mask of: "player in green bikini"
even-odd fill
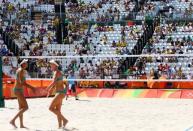
[[[24,124],[23,123],[23,113],[28,109],[28,105],[25,97],[24,96],[24,87],[28,87],[28,88],[32,89],[32,90],[35,94],[35,88],[32,86],[26,83],[26,81],[25,76],[27,72],[26,69],[28,66],[27,62],[29,61],[24,59],[20,64],[21,67],[17,70],[16,74],[16,78],[15,87],[14,86],[13,91],[16,96],[18,100],[19,106],[19,111],[10,122],[10,124],[14,126],[16,128],[18,127],[15,125],[15,121],[19,116],[20,124],[20,128],[25,128]]]
[[[59,128],[65,127],[68,121],[61,113],[61,108],[63,99],[65,96],[67,91],[65,87],[64,89],[63,82],[63,76],[62,72],[58,69],[59,65],[53,60],[52,60],[48,63],[50,63],[51,69],[54,72],[53,79],[52,83],[47,87],[48,93],[48,97],[51,92],[53,87],[54,89],[54,86],[56,90],[56,94],[50,105],[49,110],[55,114],[57,116]]]

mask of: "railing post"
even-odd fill
[[[2,57],[0,57],[0,108],[5,107],[4,99],[3,95],[3,91],[2,80],[2,75],[3,77],[2,72]]]

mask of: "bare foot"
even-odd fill
[[[11,120],[13,121],[10,121],[10,124],[15,128],[17,128],[16,124],[15,126],[15,121]]]
[[[23,125],[21,125],[20,128],[24,128],[29,129]]]
[[[63,127],[65,127],[68,122],[69,121],[65,119],[64,121],[63,119]]]
[[[59,129],[64,129],[62,126],[60,127],[57,128]]]
[[[61,124],[58,128],[58,129],[62,129],[62,128]]]
[[[68,96],[66,96],[66,101],[68,98]]]

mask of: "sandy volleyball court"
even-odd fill
[[[193,131],[193,100],[183,99],[185,100],[175,99],[115,99],[93,98],[82,98],[81,101],[75,101],[72,97],[67,101],[63,101],[62,111],[65,116],[69,119],[69,123],[67,126],[67,130],[80,131]],[[24,119],[25,125],[30,129],[15,129],[8,124],[13,115],[17,112],[18,105],[16,100],[6,100],[6,108],[0,108],[0,127],[1,131],[26,131],[49,131],[53,131],[58,130],[57,127],[56,117],[52,113],[48,111],[48,107],[50,102],[52,98],[39,98],[37,99],[28,99],[29,109],[24,115]],[[18,120],[16,123],[18,124]]]

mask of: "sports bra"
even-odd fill
[[[59,77],[55,80],[58,81],[63,80],[63,76]]]
[[[60,77],[56,78],[56,82],[57,81],[63,80],[63,73]]]

